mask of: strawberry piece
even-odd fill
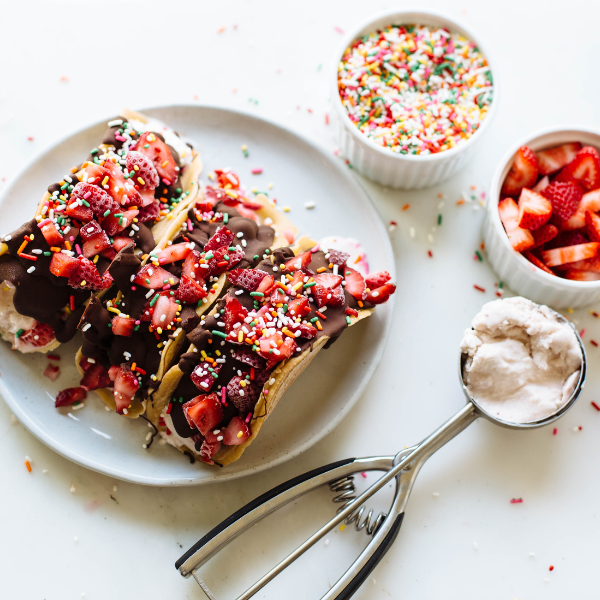
[[[49,344],[55,340],[55,333],[51,326],[46,324],[40,323],[36,321],[32,328],[22,333],[19,337],[19,343],[24,344],[28,346],[41,348]]]
[[[222,226],[208,241],[204,247],[204,251],[207,252],[216,250],[222,247],[230,247],[235,237],[235,236],[226,226]]]
[[[389,283],[376,289],[369,292],[366,299],[368,303],[375,304],[381,304],[386,302],[392,294],[394,294],[396,290],[396,284],[389,284]]]
[[[600,187],[600,155],[596,149],[590,146],[585,146],[577,153],[575,157],[566,168],[569,175],[574,179],[580,182],[584,189],[589,190],[594,190]]]
[[[93,220],[87,224],[83,226],[80,230],[80,235],[83,241],[87,241],[98,234],[103,232],[102,228],[97,221]]]
[[[130,337],[132,336],[135,324],[135,319],[116,315],[112,320],[112,333],[115,335]]]
[[[107,370],[98,363],[88,363],[88,367],[85,371],[84,375],[80,382],[80,386],[86,391],[90,391],[111,386],[112,382],[110,378]]]
[[[344,268],[345,290],[358,300],[364,300],[366,296],[366,282],[362,275],[357,271],[347,266]],[[388,281],[391,277],[385,272],[381,272],[385,275],[379,278],[384,279],[386,275]],[[384,280],[382,284],[372,286],[368,286],[369,288],[378,287],[384,283],[387,283]]]
[[[540,193],[550,185],[550,181],[548,177],[549,176],[544,176],[544,177],[540,179],[532,189],[532,191],[537,192],[535,193]]]
[[[295,354],[297,347],[296,342],[291,338],[286,336],[286,337],[282,344],[277,347],[269,356],[266,367],[267,370],[272,369],[276,364],[285,360],[291,357]]]
[[[284,264],[283,269],[289,271],[297,271],[306,268],[310,263],[312,259],[312,254],[310,250],[306,252],[302,253],[289,260]]]
[[[147,264],[141,268],[133,279],[133,283],[149,289],[155,289],[160,288],[170,283],[170,279],[173,278],[174,283],[170,285],[176,285],[179,281],[179,279],[165,269],[149,264]]]
[[[565,230],[581,229],[585,226],[585,211],[597,212],[600,211],[600,189],[589,192],[583,195],[576,212],[571,216],[567,222],[560,223]]]
[[[180,302],[187,304],[195,304],[201,299],[207,296],[208,294],[203,280],[196,280],[192,279],[186,275],[182,274],[180,283],[175,295]]]
[[[121,368],[120,366],[116,365],[112,365],[109,369],[108,374],[111,381],[114,382]]]
[[[139,382],[127,364],[123,364],[118,370],[114,384],[114,391],[113,393],[116,405],[116,412],[119,414],[124,414],[131,404],[132,401],[139,388]]]
[[[564,221],[568,220],[577,210],[582,198],[582,189],[577,183],[569,182],[554,182],[542,191],[542,195],[551,202],[554,219],[559,225]]]
[[[202,255],[199,251],[195,250],[191,250],[187,257],[185,258],[182,269],[182,274],[192,279],[204,280],[203,272],[206,270],[200,268],[199,260],[202,260]]]
[[[519,227],[525,229],[534,230],[545,224],[550,219],[553,210],[553,206],[547,198],[527,188],[523,188],[519,200]]]
[[[257,269],[233,269],[228,274],[228,280],[233,285],[238,286],[251,292],[257,291],[259,285],[268,274],[264,271]]]
[[[235,323],[242,323],[248,315],[247,309],[236,299],[230,296],[226,296],[225,312],[223,315],[223,321],[225,324],[225,330],[227,334],[233,331]]]
[[[52,381],[54,381],[59,377],[60,373],[60,368],[50,363],[49,363],[43,373],[44,376],[48,378]]]
[[[174,298],[170,296],[162,296],[161,294],[154,305],[152,316],[152,326],[155,328],[162,327],[163,329],[170,325],[176,317],[180,306],[176,302]]]
[[[274,283],[274,278],[270,275],[266,274],[268,275],[264,278],[262,280],[259,284],[256,291],[261,293],[268,294],[271,289]]]
[[[240,376],[236,374],[229,382],[227,386],[227,397],[234,405],[240,413],[245,413],[253,410],[260,396],[261,391],[261,387],[257,385],[254,381],[247,379],[245,375]]]
[[[104,163],[103,170],[104,178],[100,181],[96,181],[96,184],[100,185],[123,207],[135,205],[140,206],[142,202],[141,197],[138,191],[130,180],[125,179],[124,174],[121,169],[114,163],[109,160]],[[102,186],[102,183],[108,175],[108,182]]]
[[[265,363],[264,359],[255,352],[250,349],[246,347],[241,346],[236,348],[232,352],[232,357],[236,360],[240,362],[261,370],[265,368]]]
[[[200,362],[191,373],[190,378],[194,384],[202,393],[207,394],[210,390],[216,381],[216,377],[222,368],[222,363],[216,363],[212,364],[207,362]]]
[[[57,408],[66,406],[70,406],[85,399],[87,396],[87,392],[80,387],[74,387],[63,390],[58,392],[55,402],[55,407]]]
[[[126,156],[126,167],[129,172],[129,176],[140,190],[154,190],[159,184],[159,175],[152,161],[145,155],[137,151],[129,150]]]
[[[589,259],[568,264],[569,268],[578,270],[600,272],[600,256],[597,255],[595,258]]]
[[[288,325],[288,329],[294,333],[300,331],[300,337],[308,339],[313,339],[317,334],[318,330],[310,324],[298,323]],[[342,288],[336,288],[337,290]]]
[[[89,259],[93,258],[96,255],[111,247],[110,241],[105,231],[102,231],[84,242],[82,250],[84,256]]]
[[[521,252],[531,249],[535,244],[533,236],[530,231],[519,227],[519,209],[517,203],[511,198],[505,198],[499,202],[498,207],[500,217],[512,246],[516,251]]]
[[[52,256],[49,267],[50,272],[55,275],[61,277],[69,277],[75,273],[78,268],[79,262],[77,258],[68,255],[61,252],[55,252]]]
[[[320,308],[330,303],[330,301],[337,302],[339,297],[339,294],[333,292],[333,290],[341,285],[342,280],[341,276],[328,273],[322,273],[315,276],[314,279],[317,284],[313,289],[313,293],[318,307]],[[362,283],[364,292],[364,281],[361,276]],[[352,271],[351,269],[347,268],[346,271]],[[343,297],[343,289],[342,291],[342,299]]]
[[[156,199],[154,194],[154,190],[140,189],[142,190],[138,190],[140,196],[141,202],[138,207],[139,209],[143,208],[148,207],[153,204],[158,204],[158,200]]]
[[[134,244],[134,241],[128,237],[118,236],[113,238],[112,248],[117,252],[121,251],[124,248],[130,245]]]
[[[209,259],[208,268],[206,271],[206,277],[213,275],[220,275],[242,260],[245,256],[244,252],[240,250],[229,251],[226,247],[222,247],[212,252],[213,258]]]
[[[223,417],[223,412],[221,403],[216,393],[212,393],[208,395],[199,395],[183,405],[183,410],[191,428],[197,428],[204,437],[219,424]]]
[[[166,264],[180,261],[185,259],[191,251],[190,247],[185,243],[180,243],[178,244],[170,245],[161,250],[156,254],[159,264]]]
[[[563,144],[559,146],[536,152],[535,155],[537,159],[539,171],[540,175],[548,175],[558,171],[574,160],[581,147],[581,142]]]
[[[533,264],[540,269],[552,275],[556,274],[550,269],[530,251],[524,252],[523,256]]]
[[[328,259],[331,264],[341,267],[345,265],[347,261],[351,254],[334,249],[330,249],[328,253]]]
[[[548,250],[541,253],[541,259],[548,267],[552,267],[581,260],[592,258],[597,255],[600,243],[594,242],[581,244]]]
[[[131,149],[141,153],[149,158],[154,165],[159,176],[164,180],[168,180],[167,186],[177,181],[179,169],[166,143],[152,132],[144,132]]]
[[[229,188],[238,189],[240,184],[239,178],[232,170],[226,170],[216,169],[214,171],[220,186],[227,189],[227,185]]]
[[[64,238],[59,232],[54,222],[47,220],[39,223],[38,225],[45,239],[49,246],[61,247],[64,242]]]
[[[237,416],[232,418],[230,422],[226,428],[221,430],[221,433],[223,437],[222,443],[227,446],[240,445],[244,443],[249,438],[251,434],[249,427],[243,419]]]
[[[119,203],[106,191],[100,187],[98,187],[101,181],[97,181],[98,185],[94,185],[88,182],[80,182],[76,184],[73,190],[69,206],[73,206],[74,200],[79,200],[76,205],[80,205],[83,200],[89,204],[89,208],[95,216],[103,216],[107,210],[112,213],[117,212],[120,208]],[[79,207],[88,209],[85,205]]]
[[[65,212],[70,217],[84,223],[88,222],[92,220],[94,215],[93,214],[92,209],[83,205],[74,202],[69,204]]]
[[[600,242],[600,218],[597,214],[587,210],[585,214],[586,230],[591,241],[596,242]]]
[[[212,459],[217,453],[220,449],[222,445],[220,441],[210,442],[204,438],[200,451],[200,457],[202,461],[208,464],[214,465],[215,463]]]
[[[561,273],[563,277],[571,280],[580,281],[596,281],[600,280],[600,273],[592,271],[579,270],[573,269],[569,269]]]
[[[558,234],[559,230],[555,225],[548,223],[533,231],[533,235],[535,243],[535,247],[539,247],[543,245],[547,242],[555,238]]]
[[[530,188],[536,183],[538,176],[538,166],[536,157],[532,150],[526,146],[522,146],[517,152],[510,170],[505,179],[502,189],[502,196],[519,196],[523,187]]]
[[[102,227],[110,237],[122,231],[130,225],[139,212],[136,208],[132,210],[128,210],[109,215],[105,218],[102,219]]]
[[[310,304],[308,298],[304,296],[301,296],[291,301],[288,305],[288,315],[294,318],[299,317],[301,318],[307,315],[311,312]]]
[[[389,282],[391,278],[390,274],[386,271],[380,271],[368,275],[365,279],[365,283],[370,289],[374,289],[383,285]]]
[[[72,287],[78,287],[94,290],[100,290],[109,288],[113,278],[106,272],[106,278],[101,277],[95,265],[88,259],[84,257],[78,257],[75,271],[69,277],[69,285]]]
[[[147,205],[140,208],[137,218],[138,218],[138,221],[144,223],[150,221],[154,221],[158,219],[160,215],[160,206],[157,201],[153,201],[153,202]]]
[[[259,354],[264,358],[268,360],[273,355],[273,351],[279,348],[283,343],[283,337],[280,331],[276,331],[271,336],[264,337],[259,340]]]

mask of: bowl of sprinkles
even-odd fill
[[[466,164],[495,110],[498,100],[497,84],[489,60],[480,43],[464,26],[438,13],[427,11],[394,11],[383,14],[363,25],[344,40],[343,49],[337,56],[335,77],[334,110],[336,131],[341,153],[355,169],[370,179],[387,187],[406,189],[418,189],[434,185],[451,176]]]

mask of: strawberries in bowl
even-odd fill
[[[600,154],[595,147],[575,142],[569,142],[536,151],[526,145],[519,147],[501,187],[501,198],[498,204],[498,212],[512,248],[523,255],[532,265],[546,273],[577,281],[600,280],[600,271],[595,271],[600,247]]]

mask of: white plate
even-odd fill
[[[277,409],[262,428],[260,435],[239,461],[223,469],[194,464],[172,447],[159,445],[156,440],[148,451],[141,448],[150,427],[143,419],[130,420],[105,411],[104,406],[93,392],[89,394],[83,409],[66,414],[53,408],[57,390],[79,384],[73,358],[79,344],[79,337],[59,348],[61,375],[54,384],[42,375],[49,359],[40,355],[23,355],[11,351],[8,343],[0,342],[0,393],[23,425],[44,443],[62,455],[90,469],[128,481],[151,485],[194,485],[235,478],[273,466],[300,454],[325,436],[341,421],[358,399],[379,363],[391,323],[393,305],[391,300],[386,306],[379,307],[375,315],[346,331],[340,341],[321,353],[285,394]],[[282,126],[244,113],[195,105],[159,107],[144,112],[165,121],[197,144],[205,165],[204,175],[214,168],[232,166],[247,187],[266,191],[282,205],[291,207],[290,216],[301,231],[315,238],[337,234],[361,239],[373,270],[386,269],[394,276],[394,258],[387,234],[372,203],[363,189],[341,162],[308,140]],[[107,119],[69,136],[40,154],[14,178],[0,199],[3,233],[7,233],[31,217],[46,186],[60,178],[98,143],[106,127]],[[263,167],[264,173],[258,176],[250,174],[254,167]],[[313,210],[304,209],[304,203],[309,200],[317,203]],[[245,159],[240,147],[247,144],[250,156]],[[267,189],[270,182],[275,183],[272,190]]]

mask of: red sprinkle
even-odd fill
[[[57,361],[61,359],[60,355],[50,354],[46,357],[50,360],[57,360]]]
[[[553,571],[554,570],[554,566],[552,565],[549,567],[549,571]]]
[[[76,310],[75,309],[75,299],[73,295],[71,295],[69,299],[70,309],[72,311]]]
[[[515,499],[517,498],[514,498],[510,500],[510,503],[514,504],[517,503],[523,503],[523,499],[521,498]]]
[[[587,329],[582,329],[580,332],[580,338],[583,338],[585,334],[586,330]]]
[[[169,403],[168,408],[167,406],[166,414],[170,414],[172,409],[172,403]]]
[[[598,318],[599,316],[600,315],[596,312],[593,312],[592,310],[591,314],[595,317]]]
[[[315,311],[317,315],[318,316],[323,319],[326,320],[327,318],[324,314],[318,311]],[[357,314],[354,316],[357,316],[358,312]],[[348,312],[347,309],[346,312]]]
[[[250,374],[250,379],[253,380],[255,379],[255,371],[254,367],[251,367]]]
[[[426,251],[428,252],[428,255],[431,259],[433,256],[433,254],[431,250]]]
[[[37,257],[35,256],[23,253],[21,253],[20,252],[19,257],[34,261],[37,261]]]
[[[345,309],[345,314],[356,317],[357,315],[358,317],[358,311],[349,307]],[[318,311],[317,314],[317,315],[322,316]]]
[[[555,427],[553,430],[553,435],[557,435],[558,431],[557,427],[556,429]]]
[[[136,372],[138,372],[143,375],[146,375],[147,373],[146,371],[142,369],[137,365],[136,366]]]
[[[590,340],[590,342],[593,346],[598,347],[598,343],[596,341],[592,340]]]
[[[474,289],[475,289],[481,292],[485,292],[486,291],[485,288],[482,287],[475,284],[473,285]]]
[[[325,115],[325,124],[328,125],[329,123],[329,118],[327,112]]]
[[[600,411],[600,407],[596,402],[592,401],[591,404],[597,411]]]

